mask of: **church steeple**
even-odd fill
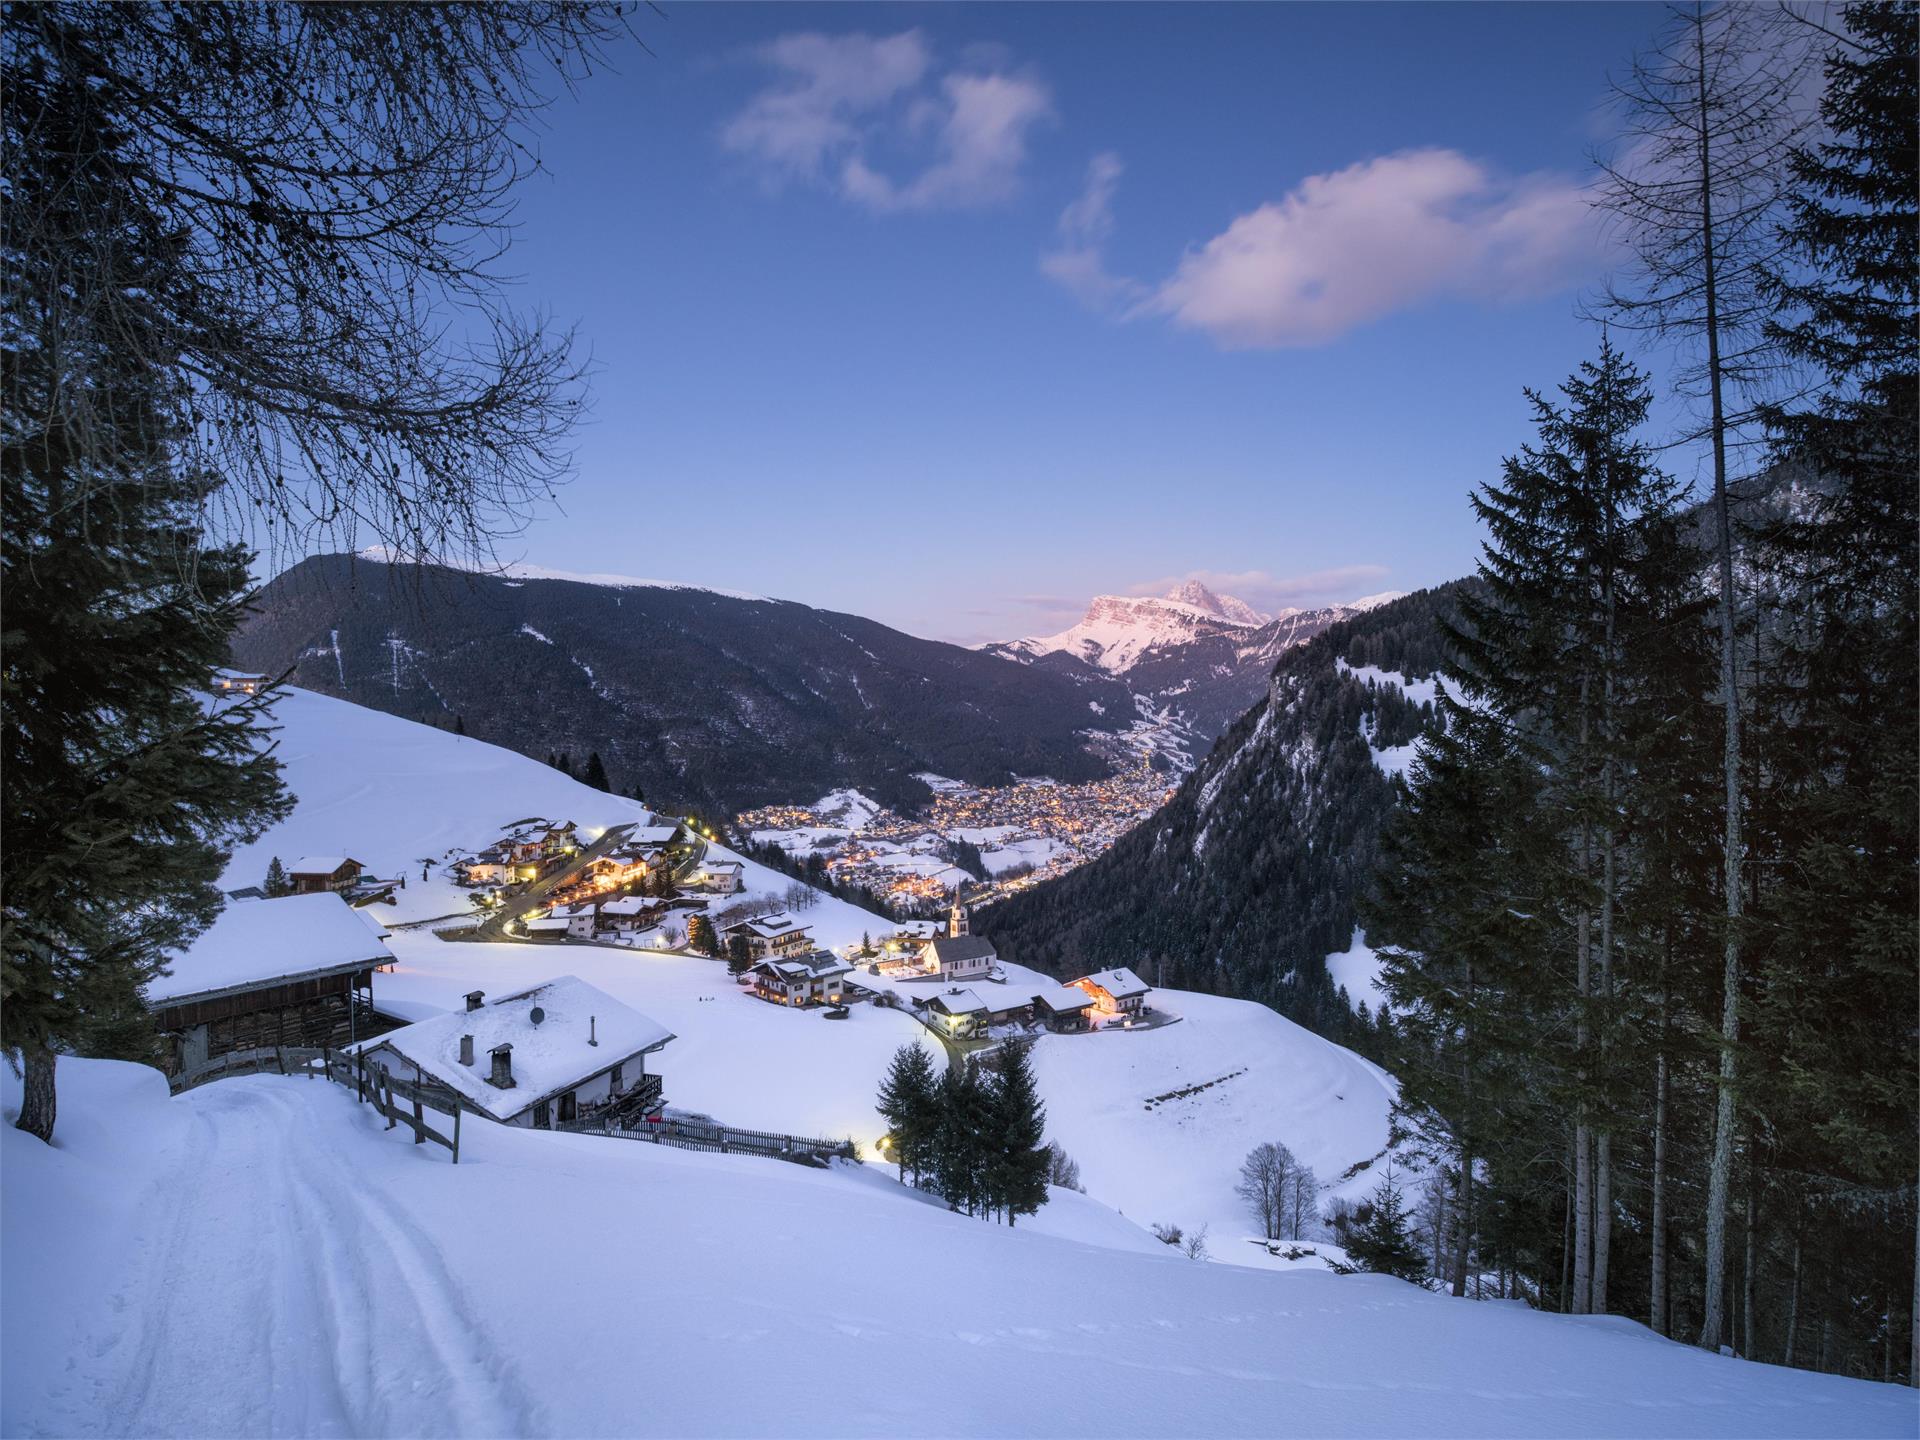
[[[948,933],[951,938],[970,935],[970,925],[967,907],[959,900],[957,892],[951,909]]]

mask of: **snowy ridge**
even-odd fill
[[[657,589],[697,591],[750,601],[768,601],[770,597],[726,588],[608,573],[575,572],[518,562],[491,564],[434,558],[431,564],[517,581],[536,579],[555,580],[620,589]],[[362,561],[393,566],[403,566],[416,563],[413,557],[390,546],[376,545],[360,549],[355,555]]]
[[[1027,657],[1062,651],[1115,674],[1126,672],[1149,650],[1233,631],[1259,628],[1269,619],[1235,597],[1218,597],[1197,582],[1188,582],[1163,597],[1096,596],[1081,622],[1055,635],[1016,640],[1003,648]]]

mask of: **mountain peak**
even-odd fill
[[[1172,588],[1164,598],[1168,600],[1191,606],[1228,623],[1256,626],[1266,623],[1269,618],[1243,601],[1231,596],[1219,596],[1199,580],[1188,580]]]

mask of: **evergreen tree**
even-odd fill
[[[1768,784],[1757,817],[1773,863],[1756,910],[1769,942],[1757,959],[1750,1042],[1768,1057],[1750,1104],[1766,1125],[1761,1182],[1794,1217],[1794,1275],[1802,1266],[1803,1233],[1815,1264],[1885,1317],[1883,1373],[1895,1373],[1892,1335],[1906,1332],[1903,1360],[1910,1383],[1920,1383],[1920,1250],[1914,1243],[1919,1090],[1912,1018],[1920,1008],[1920,962],[1913,919],[1920,906],[1914,859],[1920,852],[1920,765],[1911,718],[1920,711],[1920,625],[1916,603],[1920,526],[1920,286],[1916,50],[1920,48],[1920,13],[1911,3],[1848,6],[1845,36],[1830,49],[1822,110],[1827,136],[1792,159],[1797,190],[1785,236],[1790,261],[1773,280],[1779,311],[1770,336],[1817,381],[1810,403],[1768,412],[1777,454],[1816,476],[1802,507],[1767,538],[1773,576],[1768,632],[1774,641],[1755,738]],[[1903,1319],[1882,1277],[1898,1269],[1911,1275]]]
[[[929,1163],[937,1191],[947,1200],[950,1209],[975,1213],[985,1200],[988,1158],[985,1140],[990,1112],[990,1096],[979,1072],[978,1062],[970,1059],[963,1063],[950,1063],[937,1090]]]
[[[277,855],[271,858],[262,889],[269,898],[283,897],[291,893],[293,888],[281,861]]]
[[[939,1087],[934,1077],[931,1057],[922,1045],[912,1043],[897,1048],[881,1087],[877,1108],[887,1123],[900,1179],[911,1169],[917,1184],[928,1159],[928,1150],[936,1129]]]
[[[612,788],[603,763],[597,751],[591,751],[580,778],[588,786],[604,792],[610,792]]]
[[[728,939],[726,946],[729,973],[736,976],[741,975],[751,968],[754,963],[750,943],[745,934],[735,934]]]
[[[700,953],[718,958],[722,953],[715,929],[709,917],[703,913],[695,913],[690,917],[687,928],[688,948]]]
[[[1425,1282],[1428,1272],[1425,1257],[1413,1237],[1404,1199],[1389,1159],[1384,1176],[1371,1195],[1357,1229],[1350,1231],[1345,1246],[1350,1260],[1360,1271],[1391,1275],[1418,1284]]]
[[[179,464],[172,416],[184,385],[156,356],[157,337],[137,331],[146,295],[170,285],[181,242],[123,203],[145,179],[77,76],[71,84],[41,83],[31,101],[48,148],[7,146],[10,213],[30,205],[42,230],[33,248],[4,244],[4,357],[8,423],[0,449],[0,608],[7,618],[0,646],[0,801],[8,831],[0,862],[4,967],[0,969],[0,1038],[26,1073],[19,1128],[49,1140],[56,1120],[54,1061],[59,1051],[145,1053],[140,988],[220,910],[219,878],[233,842],[249,839],[291,807],[260,740],[269,695],[213,700],[212,681],[245,606],[249,556],[239,547],[208,547],[199,536],[201,509],[215,481]],[[56,303],[52,296],[90,295],[117,312],[115,328],[96,328],[97,312]],[[114,214],[123,244],[93,245],[89,230],[101,213]],[[10,94],[9,117],[29,99]]]
[[[1031,1066],[1028,1044],[1015,1041],[998,1051],[999,1076],[990,1093],[986,1188],[990,1204],[1005,1213],[1009,1225],[1015,1224],[1019,1214],[1033,1214],[1046,1203],[1050,1156],[1044,1142],[1045,1112]]]

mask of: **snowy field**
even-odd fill
[[[1912,1436],[1913,1391],[1710,1356],[1622,1320],[1551,1317],[1514,1305],[1449,1300],[1385,1277],[1277,1274],[1185,1261],[1098,1205],[1068,1193],[1014,1231],[946,1213],[870,1166],[815,1172],[770,1161],[472,1124],[457,1168],[438,1147],[416,1147],[328,1082],[266,1076],[220,1081],[171,1100],[155,1071],[107,1062],[62,1062],[61,1144],[51,1149],[9,1127],[0,1136],[0,1340],[6,1359],[0,1426],[7,1435],[951,1435]],[[6,1077],[0,1098],[16,1107],[19,1082]]]

